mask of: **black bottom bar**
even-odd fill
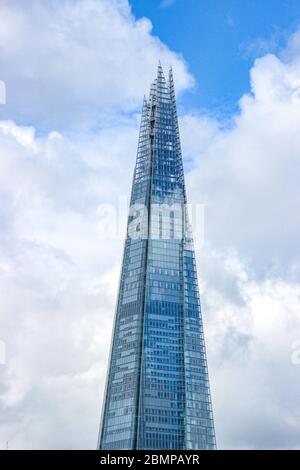
[[[8,451],[0,452],[0,463],[6,461],[10,463],[15,462],[23,464],[27,463],[50,464],[69,464],[74,462],[74,464],[93,464],[96,466],[108,465],[134,469],[141,466],[154,465],[191,465],[195,467],[206,465],[223,464],[227,462],[232,465],[237,464],[240,469],[241,464],[269,464],[273,462],[285,465],[290,461],[294,461],[297,451],[205,451],[201,452],[197,451],[110,451],[106,452],[100,451]]]

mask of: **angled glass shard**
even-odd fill
[[[104,450],[124,449],[161,450],[177,449],[212,450],[216,447],[203,329],[193,242],[186,207],[186,195],[172,69],[167,82],[159,63],[157,77],[151,87],[149,99],[144,98],[136,164],[133,179],[127,236],[125,244],[105,394],[99,436],[98,448]]]

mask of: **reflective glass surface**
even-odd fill
[[[99,449],[215,449],[215,438],[203,330],[194,251],[186,207],[186,196],[172,70],[167,82],[159,65],[157,77],[151,88],[149,100],[144,100],[137,158],[133,181],[127,236],[125,245],[108,375],[99,440]]]

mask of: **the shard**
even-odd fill
[[[136,163],[133,180],[127,234],[125,244],[106,387],[99,436],[98,448],[104,450],[125,449],[134,450],[205,449],[210,450],[216,447],[205,347],[194,250],[186,207],[187,203],[172,70],[170,70],[167,81],[159,64],[157,77],[151,87],[149,99],[144,98]]]

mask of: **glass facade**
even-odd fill
[[[167,81],[159,64],[157,77],[151,87],[149,100],[144,99],[137,157],[132,188],[127,237],[125,244],[112,344],[99,438],[99,448],[104,450],[125,449],[159,450],[179,449],[216,449],[203,330],[194,251],[186,207],[186,196],[172,70]]]

